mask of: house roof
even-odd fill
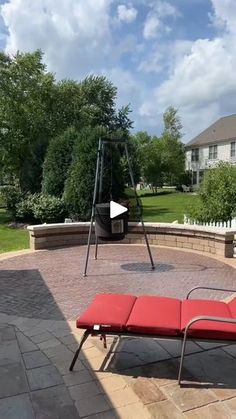
[[[229,140],[236,139],[236,114],[234,114],[229,116],[223,117],[218,120],[203,131],[186,144],[186,148],[191,148],[207,144],[213,144],[224,141]]]

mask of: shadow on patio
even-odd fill
[[[193,286],[208,282],[232,288],[236,275],[232,268],[204,256],[167,249],[153,248],[153,254],[157,263],[157,270],[147,275],[146,249],[135,246],[114,246],[100,247],[99,260],[91,262],[87,279],[82,277],[86,247],[60,249],[29,254],[0,262],[0,322],[2,326],[0,332],[0,418],[19,418],[19,411],[24,412],[26,418],[51,417],[68,418],[85,417],[118,418],[192,417],[203,409],[212,409],[220,403],[220,412],[224,409],[221,418],[228,412],[230,402],[236,401],[235,346],[224,347],[202,353],[207,344],[190,344],[185,363],[184,379],[188,380],[189,387],[179,388],[177,381],[180,349],[179,344],[151,339],[122,339],[115,342],[116,352],[112,346],[109,356],[99,339],[91,338],[87,341],[72,374],[68,370],[81,333],[75,330],[75,319],[87,306],[95,294],[102,292],[145,294],[161,294],[179,297],[185,296],[187,290]],[[11,412],[12,416],[4,416],[1,412]],[[202,388],[194,388],[195,383],[200,383]],[[236,406],[230,410],[236,415]],[[185,270],[188,263],[192,270]],[[113,339],[108,338],[108,342],[112,345]],[[216,293],[211,298],[219,298]]]
[[[94,359],[102,355],[93,345],[91,341],[87,342],[73,372],[69,372],[69,366],[79,341],[80,335],[75,329],[74,323],[68,322],[57,304],[51,291],[47,286],[39,270],[35,269],[27,269],[23,270],[0,270],[0,419],[49,418],[74,419],[82,417],[93,417],[97,414],[108,417],[119,417],[118,410],[130,402],[119,394],[118,400],[113,404],[106,386],[107,376],[104,377],[104,386],[96,373],[90,366],[90,356]],[[139,402],[134,397],[133,403]]]

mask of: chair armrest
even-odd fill
[[[199,321],[212,321],[224,323],[231,323],[236,324],[236,319],[232,318],[218,317],[210,316],[206,316],[202,315],[204,316],[196,316],[191,319],[188,323],[186,327],[184,332],[184,336],[182,346],[180,364],[178,378],[178,382],[179,386],[181,384],[181,380],[183,365],[185,353],[185,350],[188,337],[188,332],[191,325]],[[221,340],[224,341],[224,339]],[[203,287],[198,287],[201,288]]]
[[[188,293],[186,297],[186,299],[189,299],[190,294],[194,291],[198,289],[214,290],[221,291],[226,292],[224,291],[231,292],[235,292],[236,294],[236,290],[220,288],[214,287],[198,286],[193,288],[188,292]]]
[[[224,323],[231,323],[236,324],[236,319],[232,318],[219,317],[211,316],[206,316],[202,315],[204,316],[197,316],[191,319],[188,323],[185,329],[185,335],[187,335],[188,330],[192,324],[193,324],[199,321],[212,321]]]

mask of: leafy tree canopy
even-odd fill
[[[170,106],[165,112],[163,116],[164,130],[160,138],[155,136],[151,136],[146,132],[139,132],[132,136],[132,142],[136,149],[136,153],[135,156],[138,162],[140,168],[140,172],[145,181],[155,187],[163,185],[163,182],[174,185],[178,184],[179,179],[185,170],[185,155],[184,146],[181,140],[182,135],[181,131],[182,127],[181,121],[176,109]]]
[[[74,145],[78,136],[78,131],[74,128],[69,128],[60,135],[52,139],[49,144],[46,155],[43,165],[43,174],[42,191],[43,193],[59,197],[63,196],[65,182],[67,178],[69,169],[71,164]]]
[[[127,132],[132,125],[129,116],[130,111],[129,106],[117,110],[116,105],[117,88],[103,76],[90,76],[80,82],[69,80],[64,80],[56,82],[53,74],[47,71],[43,61],[43,53],[38,50],[33,53],[18,53],[14,56],[10,56],[0,52],[0,162],[1,172],[10,180],[15,179],[19,181],[21,189],[32,192],[40,192],[42,177],[42,167],[48,145],[53,138],[59,136],[69,127],[73,126],[78,130],[86,126],[94,127],[98,125],[104,127],[110,132],[119,129]]]
[[[96,166],[98,143],[99,137],[106,137],[110,133],[105,129],[98,126],[96,127],[85,127],[80,130],[76,139],[73,150],[73,156],[68,175],[65,183],[64,198],[68,209],[71,215],[81,220],[86,220],[90,217],[92,204],[94,185]],[[112,199],[117,200],[121,197],[124,190],[124,181],[122,167],[120,161],[120,152],[118,147],[111,145],[106,147],[106,152],[104,160],[102,196],[102,202],[106,202]]]
[[[146,181],[151,184],[155,191],[157,187],[161,187],[163,184],[163,173],[164,169],[163,162],[163,144],[161,140],[156,137],[153,137],[150,143],[145,145],[142,150],[142,170],[143,176]]]
[[[172,137],[176,139],[181,139],[182,135],[181,131],[183,127],[181,121],[181,120],[178,114],[178,110],[172,106],[171,106],[166,109],[166,110],[163,115],[164,127],[164,134],[168,134]]]
[[[11,57],[2,52],[0,56],[0,147],[1,151],[0,156],[0,165],[20,179],[22,166],[28,152],[32,145],[37,142],[43,144],[47,136],[54,135],[55,129],[55,124],[52,120],[50,110],[53,102],[55,77],[50,73],[46,72],[45,66],[42,62],[42,54],[39,50],[35,52],[23,54],[19,53]]]

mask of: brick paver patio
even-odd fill
[[[116,292],[140,294],[160,294],[185,298],[187,290],[198,285],[208,285],[236,288],[236,270],[222,262],[197,254],[161,248],[152,248],[156,269],[153,273],[150,269],[146,248],[141,246],[111,245],[99,247],[99,261],[90,260],[87,279],[82,277],[86,247],[79,247],[37,252],[0,261],[0,419],[63,418],[201,418],[236,418],[236,345],[226,346],[203,343],[189,343],[184,374],[186,385],[179,389],[176,378],[179,364],[180,342],[155,341],[151,339],[109,339],[108,351],[96,337],[88,339],[72,374],[67,370],[80,336],[72,320],[85,308],[97,292]],[[225,298],[228,294],[211,292],[207,296],[212,298]],[[202,290],[197,296],[207,295]]]

